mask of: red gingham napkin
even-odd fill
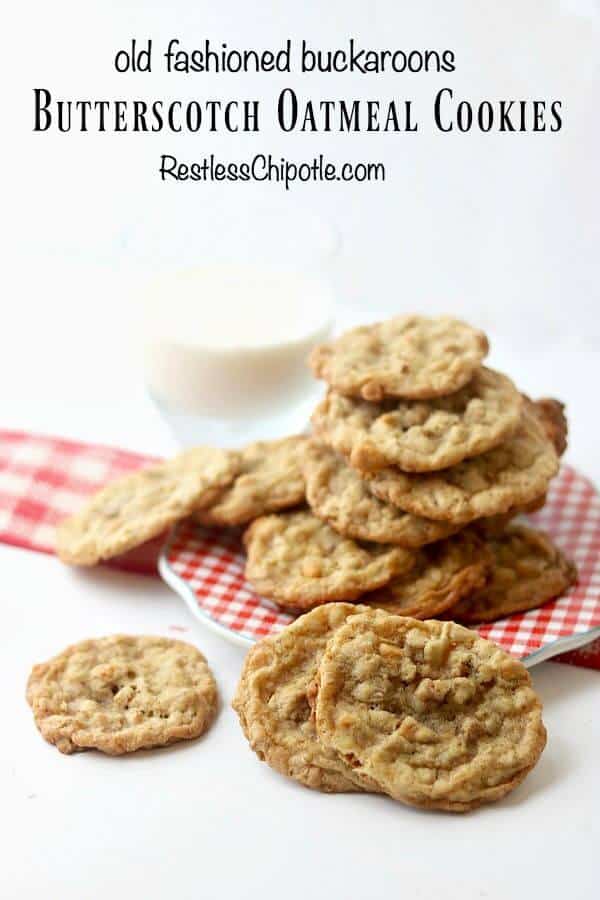
[[[62,518],[77,510],[87,496],[114,478],[157,460],[155,458],[107,447],[18,432],[0,431],[0,542],[52,554],[54,527]],[[600,625],[600,497],[590,482],[566,465],[551,486],[546,507],[530,519],[549,532],[579,567],[580,583],[563,598],[536,610],[481,627],[480,632],[518,656],[526,656],[563,636],[586,632]],[[286,625],[291,618],[255,594],[243,578],[243,561],[238,533],[215,529],[202,529],[183,522],[174,532],[161,557],[161,572],[192,604],[217,627],[224,627],[251,642]],[[157,540],[115,561],[116,566],[155,575],[157,552],[163,541]],[[600,638],[584,647],[557,657],[560,661],[600,669]]]

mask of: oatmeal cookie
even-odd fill
[[[467,385],[450,395],[426,400],[407,400],[389,399],[374,403],[329,392],[313,413],[312,422],[316,433],[322,440],[347,458],[352,466],[362,471],[374,471],[393,465],[406,472],[428,472],[446,468],[493,448],[512,435],[519,424],[523,399],[509,378],[482,366],[475,373]]]
[[[262,517],[253,522],[244,534],[244,542],[248,554],[245,573],[247,579],[258,593],[274,600],[280,607],[305,610],[333,600],[354,600],[366,592],[378,588],[414,564],[415,554],[403,548],[380,544],[360,543],[340,535],[310,512],[300,511]]]
[[[553,445],[547,437],[536,415],[525,405],[518,430],[512,437],[498,447],[443,471],[423,474],[407,474],[392,468],[365,474],[369,487],[378,498],[398,506],[405,511],[427,518],[465,524],[478,518],[501,514],[536,499],[546,491],[549,481],[558,472],[558,458]]]
[[[223,489],[232,481],[239,467],[239,458],[236,453],[208,447],[200,447],[185,452],[172,459],[138,471],[110,483],[91,498],[80,512],[63,521],[57,529],[56,550],[59,557],[66,563],[89,566],[123,553],[162,533],[176,521],[186,516],[200,505],[212,503]]]
[[[325,380],[339,393],[377,402],[388,396],[422,399],[445,395],[458,390],[468,382],[488,351],[488,341],[483,333],[460,321],[449,317],[430,318],[414,315],[404,315],[382,322],[350,330],[332,342],[317,346],[311,354],[309,362],[315,376]]]
[[[200,524],[229,526],[245,524],[262,515],[298,505],[304,502],[305,493],[304,482],[300,468],[300,460],[303,454],[307,439],[298,435],[277,440],[257,442],[249,445],[240,451],[241,469],[232,484],[226,489],[212,506],[203,508],[193,516]]]
[[[381,609],[389,613],[421,619],[436,617],[478,589],[484,587],[491,565],[491,556],[484,542],[473,532],[466,530],[457,535],[423,548],[419,551],[415,566],[406,574],[394,579],[385,587],[366,596],[363,600],[368,606]]]
[[[567,448],[568,428],[568,423],[565,414],[565,405],[559,401],[553,398],[541,398],[535,401],[531,401],[534,409],[540,420],[548,437],[554,445],[557,455],[562,456]]]
[[[239,684],[232,705],[239,717],[242,728],[251,747],[258,756],[275,770],[311,788],[327,792],[378,791],[377,786],[354,772],[335,752],[322,745],[317,736],[309,700],[318,665],[328,640],[342,623],[365,608],[350,604],[332,603],[317,608],[299,618],[277,635],[265,638],[253,647],[246,656]]]
[[[392,505],[382,501],[373,495],[357,472],[346,464],[343,459],[328,447],[313,441],[309,445],[303,457],[303,471],[306,482],[307,500],[314,514],[330,524],[333,529],[343,535],[357,539],[399,545],[408,548],[416,548],[451,535],[461,527],[452,523],[430,520],[407,513]]]
[[[315,706],[317,734],[361,775],[372,778],[393,798],[415,806],[464,812],[504,796],[522,781],[538,760],[546,741],[540,700],[533,690],[526,667],[492,643],[453,622],[421,621],[376,611],[351,617],[332,637],[320,662]]]
[[[27,685],[27,700],[32,708],[36,725],[45,739],[66,754],[85,749],[97,749],[107,754],[117,755],[198,737],[209,727],[216,713],[217,691],[214,679],[203,655],[193,645],[162,637],[115,635],[74,644],[49,661],[34,666]]]
[[[505,529],[517,518],[535,513],[543,508],[547,499],[547,494],[545,493],[539,497],[524,505],[511,508],[507,513],[491,516],[475,520],[472,522],[470,527],[474,528],[483,538],[493,538],[504,533]]]
[[[506,528],[504,532],[486,542],[492,554],[491,577],[483,587],[461,601],[448,612],[448,616],[454,620],[469,623],[493,621],[515,613],[530,610],[560,596],[577,581],[577,572],[574,564],[568,561],[545,533],[525,526],[515,525]]]

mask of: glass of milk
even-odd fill
[[[240,446],[249,441],[272,438],[302,431],[324,386],[313,379],[306,363],[311,348],[331,334],[333,319],[333,296],[328,277],[328,265],[337,247],[337,236],[331,227],[307,217],[283,215],[276,210],[222,208],[205,223],[197,223],[178,250],[171,244],[156,249],[157,264],[139,292],[144,376],[150,394],[183,447],[206,442],[222,446]]]

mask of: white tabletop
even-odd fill
[[[0,657],[3,692],[3,739],[0,743],[0,787],[5,831],[0,893],[8,899],[45,896],[66,898],[185,897],[329,897],[386,898],[395,891],[414,897],[478,898],[592,896],[595,888],[600,786],[598,771],[600,673],[551,663],[534,668],[533,680],[544,701],[549,741],[540,763],[522,787],[501,803],[464,817],[415,811],[381,798],[366,796],[326,796],[308,791],[274,773],[249,750],[229,705],[245,652],[202,628],[178,597],[158,580],[102,569],[84,573],[66,569],[52,558],[0,545],[3,592],[4,651]],[[205,651],[219,683],[223,706],[214,727],[201,740],[165,750],[112,759],[94,752],[64,757],[38,735],[23,695],[29,668],[74,640],[118,631],[155,633],[188,639]],[[2,424],[92,439],[165,454],[175,445],[161,420],[136,385],[121,392],[120,403],[83,402],[75,388],[68,398],[37,403],[29,390],[5,400],[0,409]],[[544,383],[578,407],[578,389],[595,360],[572,354],[553,377],[553,360],[510,353],[500,346],[494,359],[533,391]],[[598,479],[600,466],[594,459],[598,430],[575,426],[570,460]],[[94,395],[90,382],[83,392]]]

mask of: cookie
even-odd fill
[[[430,520],[403,512],[396,507],[376,498],[356,471],[348,466],[341,457],[325,445],[312,441],[303,456],[303,471],[306,484],[307,500],[314,514],[331,525],[333,529],[343,535],[357,539],[398,545],[408,548],[417,548],[450,535],[460,528],[450,523]]]
[[[219,497],[216,503],[197,512],[194,517],[200,524],[230,526],[245,524],[262,515],[298,505],[304,502],[305,493],[304,482],[300,468],[300,461],[307,439],[299,435],[271,441],[260,441],[249,445],[240,451],[241,469],[233,482]]]
[[[548,437],[554,445],[558,457],[563,455],[567,447],[568,429],[568,425],[564,410],[566,405],[553,398],[542,398],[535,401],[531,401],[534,409],[537,414]]]
[[[506,529],[516,518],[532,514],[542,509],[547,501],[547,494],[545,493],[539,497],[528,503],[521,506],[517,506],[512,508],[506,513],[479,519],[472,522],[470,527],[477,531],[479,535],[485,538],[492,538],[497,536],[503,534]]]
[[[277,771],[311,788],[327,792],[344,792],[379,789],[368,779],[362,778],[333,751],[322,745],[317,736],[309,702],[309,698],[320,659],[331,636],[349,617],[360,612],[363,607],[340,603],[331,603],[317,608],[299,618],[277,635],[265,638],[251,649],[247,655],[232,706],[237,713],[246,738],[257,756]]]
[[[67,754],[80,750],[96,749],[113,756],[198,737],[209,727],[216,713],[217,703],[216,684],[203,655],[193,645],[162,637],[115,635],[74,644],[49,661],[34,666],[27,685],[27,700],[32,708],[36,725],[45,739]]]
[[[310,512],[302,511],[262,517],[254,521],[244,534],[244,543],[248,553],[245,572],[247,579],[258,593],[273,600],[281,607],[299,610],[306,610],[333,600],[354,600],[366,592],[378,588],[414,564],[415,554],[403,548],[373,543],[360,543],[342,536]]]
[[[447,539],[423,548],[418,553],[415,565],[406,574],[392,580],[387,586],[368,595],[362,600],[370,607],[381,609],[389,613],[421,619],[437,617],[460,601],[485,585],[491,564],[491,557],[485,543],[472,532],[467,530]]]
[[[415,806],[453,811],[466,811],[500,798],[520,784],[537,761],[546,743],[546,734],[541,715],[542,708],[525,667],[495,645],[453,622],[421,621],[376,611],[351,617],[331,638],[320,664],[315,706],[318,737],[352,765],[358,775],[370,777],[395,799]]]
[[[577,572],[574,564],[567,560],[546,534],[526,526],[514,525],[506,528],[504,532],[488,540],[487,544],[492,555],[491,576],[485,586],[465,598],[447,613],[452,620],[470,623],[493,621],[515,613],[530,610],[560,596],[577,580]]]
[[[335,341],[317,346],[311,354],[309,363],[315,376],[324,380],[339,393],[378,402],[386,396],[422,399],[440,396],[457,391],[469,381],[488,351],[488,341],[483,333],[458,320],[448,317],[430,318],[414,315],[404,315],[382,322],[349,330]]]
[[[523,410],[519,427],[513,436],[500,446],[481,455],[439,472],[422,474],[408,474],[392,468],[365,474],[369,487],[377,497],[415,515],[464,525],[478,518],[501,514],[538,498],[546,491],[549,481],[558,471],[558,458],[553,445],[547,437],[536,415],[526,405]]]
[[[184,452],[175,458],[141,470],[110,483],[92,497],[80,512],[62,522],[56,532],[56,552],[64,562],[76,565],[89,566],[121,554],[157,536],[200,505],[212,503],[218,495],[233,479],[239,466],[239,459],[236,453],[208,447],[200,447]]]
[[[443,469],[493,448],[512,435],[519,424],[523,398],[507,376],[481,366],[463,388],[447,396],[423,400],[407,400],[389,399],[376,403],[341,395],[330,391],[312,415],[313,426],[320,439],[345,456],[353,467],[365,471],[374,471],[391,465],[408,472],[428,472]]]

